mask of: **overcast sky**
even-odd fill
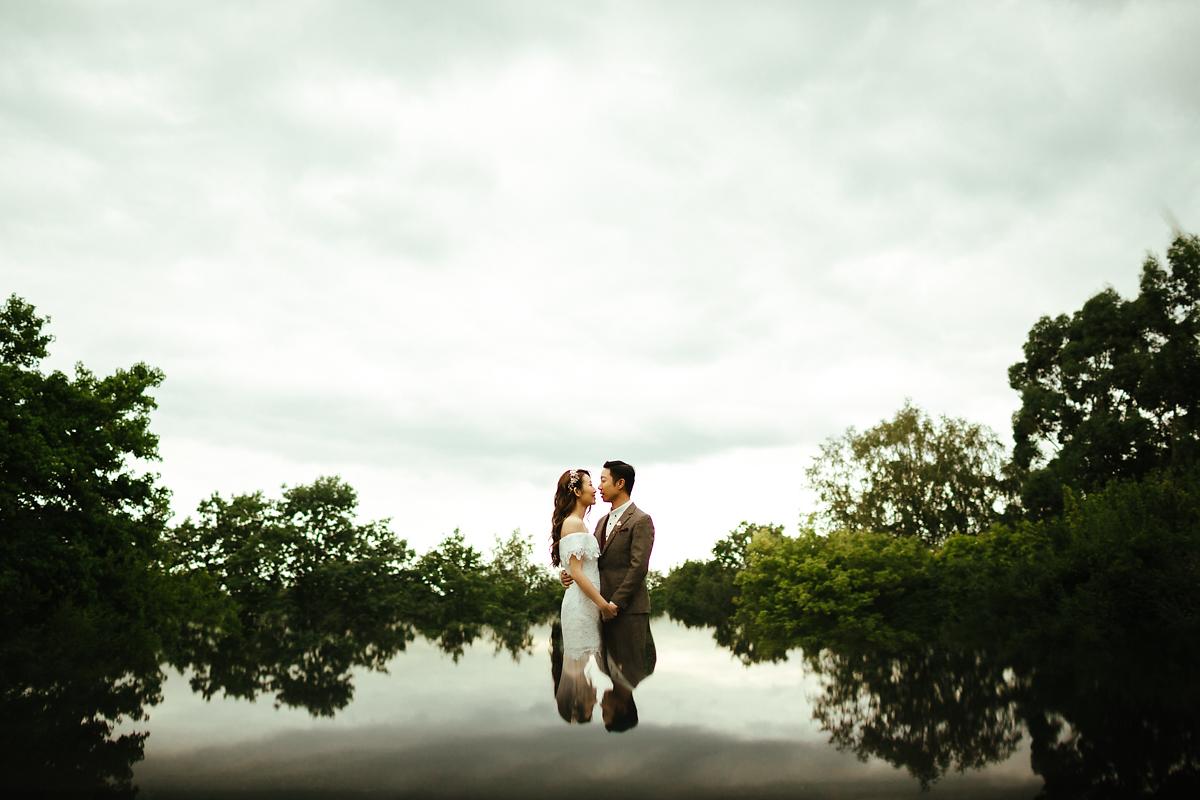
[[[925,409],[988,424],[1007,441],[1017,400],[1005,374],[1038,316],[1072,311],[1107,284],[1130,296],[1146,253],[1166,251],[1172,216],[1188,231],[1200,228],[1200,2],[498,2],[64,3],[0,2],[0,292],[20,295],[52,318],[52,368],[82,362],[101,373],[142,360],[166,371],[152,427],[161,437],[161,473],[180,518],[211,492],[269,491],[336,472],[358,489],[363,518],[392,517],[394,531],[422,550],[456,527],[481,546],[515,528],[544,541],[555,481],[563,469],[621,457],[639,469],[634,500],[656,519],[655,568],[702,555],[740,519],[794,525],[811,506],[802,471],[823,439],[891,416],[908,396]]]

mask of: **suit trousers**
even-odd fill
[[[656,650],[649,622],[649,614],[635,613],[620,613],[617,617],[602,623],[602,661],[605,671],[614,682],[620,681],[631,689],[653,672],[656,664]]]

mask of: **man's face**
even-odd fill
[[[602,499],[606,502],[611,503],[615,500],[618,494],[619,490],[614,483],[609,469],[606,468],[602,470],[600,480],[600,491]]]

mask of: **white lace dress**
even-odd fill
[[[600,610],[583,592],[577,584],[573,583],[566,589],[562,600],[560,617],[563,637],[564,658],[577,659],[600,653]],[[598,543],[591,533],[580,532],[563,536],[559,543],[559,556],[562,569],[569,569],[570,556],[575,555],[581,557],[584,574],[598,590],[600,585],[598,562],[600,551]]]

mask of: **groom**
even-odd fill
[[[641,680],[654,671],[656,651],[649,624],[649,598],[646,586],[649,559],[654,539],[654,527],[651,518],[633,504],[630,498],[635,478],[635,468],[622,461],[605,462],[600,479],[601,498],[611,504],[611,511],[598,523],[595,534],[602,550],[598,561],[602,596],[618,606],[618,614],[604,620],[602,628],[602,668],[614,683],[601,702],[606,731],[624,732],[638,724],[638,714],[632,691]]]

